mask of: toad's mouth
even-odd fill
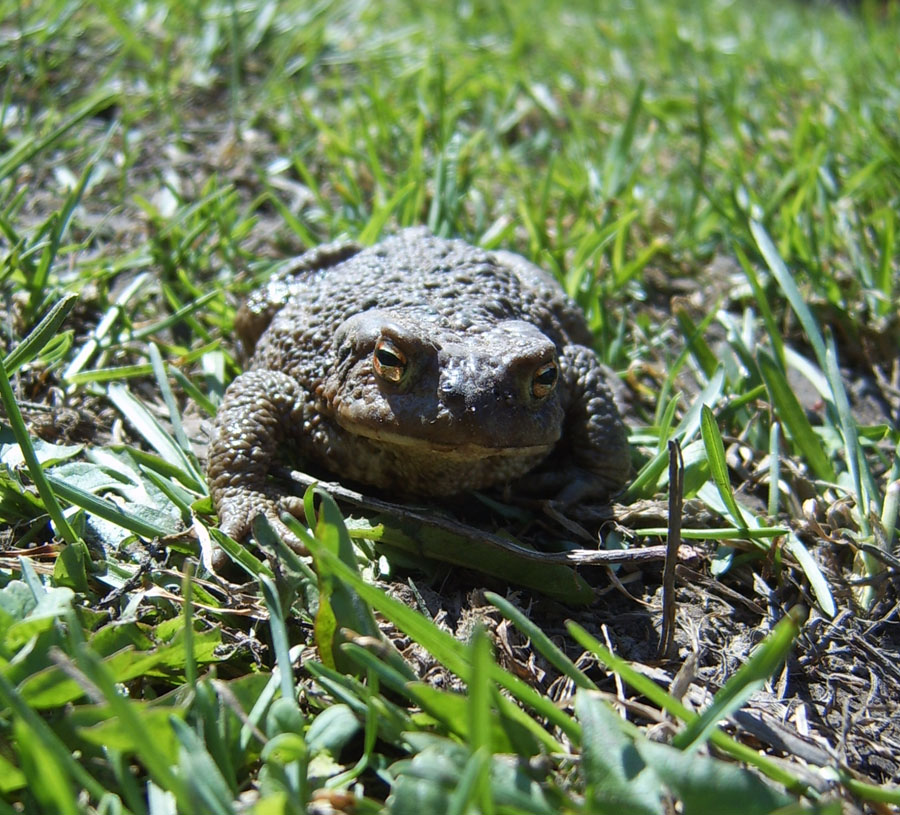
[[[529,457],[547,455],[552,449],[555,443],[521,444],[495,444],[489,439],[475,441],[470,438],[455,440],[440,440],[400,433],[390,429],[351,421],[345,416],[338,415],[338,423],[348,432],[386,445],[404,448],[411,451],[428,452],[447,458],[469,460],[497,457]]]

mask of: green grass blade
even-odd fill
[[[563,674],[571,679],[576,686],[592,690],[597,690],[596,684],[585,675],[552,641],[537,624],[532,621],[521,611],[509,601],[493,592],[485,592],[485,598],[493,605],[523,633],[540,653]]]
[[[198,311],[211,301],[221,296],[221,291],[216,290],[205,293],[187,304],[181,306],[163,318],[143,327],[133,330],[130,335],[132,340],[150,337],[162,332]]]
[[[117,91],[101,90],[77,105],[74,111],[46,136],[37,140],[27,136],[0,159],[0,181],[6,179],[20,167],[30,161],[41,152],[51,147],[64,136],[82,122],[101,113],[119,102],[121,96]]]
[[[340,580],[344,582],[366,602],[428,651],[446,667],[465,681],[469,679],[471,667],[464,645],[417,612],[387,595],[380,589],[367,583],[318,541],[313,539],[304,542],[315,551],[316,560],[321,559]],[[570,735],[577,736],[579,731],[574,721],[552,703],[525,683],[495,665],[491,670],[491,678],[518,699]]]
[[[742,706],[752,693],[759,689],[763,683],[771,679],[777,669],[784,661],[800,631],[803,621],[797,612],[791,612],[779,621],[774,629],[716,694],[711,705],[671,741],[673,746],[684,750],[695,749],[705,742],[721,720],[726,718]]]
[[[145,726],[142,718],[133,702],[120,694],[112,676],[98,655],[83,644],[77,648],[76,662],[79,668],[93,685],[97,687],[120,721],[134,735],[135,743],[140,745],[138,756],[154,780],[164,789],[174,794],[176,801],[180,801],[182,807],[189,804],[189,797],[183,781],[173,772],[171,759],[160,751],[155,740]],[[77,619],[71,622],[78,628]]]
[[[772,274],[801,323],[812,346],[820,366],[824,371],[826,364],[825,344],[817,322],[797,286],[793,276],[789,271],[765,229],[758,221],[750,220],[750,230],[763,257]]]
[[[127,302],[146,285],[149,274],[143,273],[137,275],[118,296],[114,305],[110,306],[100,320],[90,336],[66,368],[62,375],[63,381],[68,382],[69,378],[80,372],[97,350],[101,341],[105,339],[115,322],[120,319],[122,310]]]
[[[579,689],[575,697],[575,712],[584,732],[584,738],[581,747],[582,770],[586,787],[586,796],[591,805],[590,811],[610,812],[612,803],[631,815],[664,815],[662,799],[664,790],[652,770],[640,762],[635,752],[635,728],[628,722],[622,719],[599,694]]]
[[[59,248],[68,229],[75,209],[80,203],[95,167],[100,158],[105,151],[117,126],[114,122],[107,131],[81,175],[75,188],[70,191],[61,210],[55,216],[49,242],[46,245],[34,273],[28,280],[30,295],[29,305],[32,310],[38,309],[45,295],[45,289],[50,270],[57,258]]]
[[[781,423],[775,420],[770,427],[769,442],[769,492],[767,506],[767,513],[772,519],[778,515],[780,504],[780,481],[781,459]]]
[[[176,527],[159,523],[152,523],[113,502],[95,495],[85,490],[70,484],[52,473],[47,473],[47,480],[64,500],[140,536],[149,539],[166,536],[176,531]]]
[[[725,381],[724,369],[720,366],[685,414],[670,436],[674,438],[678,438],[684,448],[690,443],[699,429],[703,405],[713,404],[720,398]],[[656,490],[661,476],[666,472],[668,463],[668,449],[659,449],[657,454],[643,466],[635,479],[628,487],[620,499],[623,503],[628,504],[640,498],[650,497]]]
[[[107,394],[110,400],[133,427],[162,458],[175,463],[188,474],[194,483],[204,483],[204,479],[198,468],[179,445],[163,427],[159,421],[125,386],[115,383],[109,386]]]
[[[744,272],[753,293],[753,303],[760,311],[777,359],[784,365],[785,356],[783,339],[770,305],[753,267],[742,248],[738,244],[733,244],[732,248]]]
[[[776,414],[800,453],[818,478],[831,482],[836,480],[834,469],[823,448],[822,443],[810,424],[805,412],[797,399],[784,374],[773,357],[760,348],[757,352],[758,366]]]
[[[724,445],[711,409],[707,405],[703,405],[701,412],[701,433],[712,477],[721,498],[737,527],[743,530],[747,529],[747,524],[735,499],[731,485],[725,455]]]
[[[11,428],[25,460],[26,465],[43,503],[58,533],[66,543],[74,543],[79,539],[67,520],[45,473],[39,462],[11,387],[4,364],[0,363],[0,400],[3,404]]]
[[[169,418],[176,441],[197,472],[200,468],[182,424],[180,412],[175,402],[175,398],[169,385],[166,369],[158,348],[155,343],[151,343],[148,348],[151,363],[156,380],[167,409]]]
[[[820,567],[815,558],[792,530],[788,536],[785,546],[786,550],[797,559],[807,578],[821,610],[826,615],[833,618],[837,612],[837,607],[828,580],[822,572]]]
[[[614,198],[620,194],[626,177],[626,168],[630,151],[634,142],[638,118],[643,108],[643,99],[645,87],[644,82],[639,82],[632,97],[627,117],[621,128],[611,142],[605,156],[602,173],[603,179],[603,194],[609,198]]]
[[[61,298],[44,316],[29,334],[3,359],[3,364],[8,376],[13,375],[18,369],[32,361],[57,334],[60,327],[76,303],[78,298],[77,294],[71,293]]]
[[[59,738],[47,722],[23,699],[14,685],[0,671],[0,701],[4,709],[23,722],[33,736],[39,739],[44,749],[53,755],[60,766],[64,768],[80,787],[88,791],[97,800],[107,792],[99,781],[87,772],[82,763]]]
[[[577,642],[590,651],[605,665],[638,692],[655,704],[672,715],[689,724],[700,718],[697,714],[669,695],[653,681],[634,669],[623,659],[616,656],[580,626],[570,621],[567,625],[569,632]],[[769,778],[780,783],[797,795],[807,792],[807,785],[793,776],[779,764],[770,760],[752,748],[734,740],[715,727],[709,734],[709,741],[726,754],[756,767]]]
[[[826,360],[824,370],[830,386],[835,407],[837,412],[845,450],[845,460],[850,473],[855,492],[858,518],[863,535],[867,537],[870,533],[868,514],[871,508],[870,503],[877,493],[861,450],[856,420],[853,415],[850,403],[838,365],[837,351],[832,334],[828,331],[827,341]]]

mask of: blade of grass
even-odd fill
[[[74,486],[49,472],[46,477],[48,481],[64,500],[127,530],[148,539],[166,536],[176,531],[175,527],[152,523],[128,511],[117,504]]]
[[[115,121],[107,130],[105,135],[81,174],[77,184],[67,195],[62,209],[56,214],[49,241],[45,246],[36,269],[27,282],[30,293],[29,307],[32,312],[39,308],[45,294],[45,289],[50,270],[56,260],[60,246],[69,226],[73,213],[81,201],[96,164],[106,149],[113,134],[117,128]]]
[[[576,686],[592,690],[597,690],[597,685],[567,657],[538,626],[509,601],[493,592],[485,592],[485,598],[493,605],[525,635],[531,640],[532,646],[563,674],[571,679]]]
[[[73,544],[79,539],[67,520],[45,473],[39,462],[11,387],[4,364],[0,363],[0,400],[3,404],[11,428],[21,451],[30,475],[45,507],[58,533],[66,543]]]
[[[145,272],[136,276],[117,298],[115,304],[109,308],[99,322],[89,338],[80,349],[63,373],[62,379],[67,382],[71,376],[79,373],[93,355],[116,321],[120,316],[125,304],[139,291],[145,286],[150,274]]]
[[[816,560],[806,547],[792,530],[788,536],[785,545],[786,550],[795,557],[806,575],[815,596],[823,613],[832,618],[837,614],[837,609],[828,580],[822,572],[820,567]]]
[[[813,429],[803,409],[775,359],[761,348],[757,352],[757,361],[760,372],[779,421],[784,426],[798,450],[817,477],[833,483],[837,478],[833,467],[823,449],[821,441]]]
[[[742,530],[747,530],[747,524],[735,499],[728,472],[723,442],[712,411],[707,405],[703,405],[701,411],[701,432],[713,480],[726,507],[737,527]]]
[[[724,369],[720,366],[685,414],[671,435],[679,440],[684,449],[693,438],[700,427],[702,407],[707,404],[713,404],[720,398],[724,384]],[[666,471],[668,463],[668,450],[663,448],[653,458],[644,465],[633,482],[628,487],[620,499],[622,503],[629,504],[641,497],[650,497],[655,491],[661,475]]]
[[[15,686],[8,681],[4,675],[0,672],[0,700],[5,710],[10,711],[14,717],[18,717],[41,742],[44,748],[53,754],[61,766],[65,768],[78,785],[95,798],[99,799],[108,793],[101,783],[88,773],[83,764],[59,738],[49,725],[20,695]]]
[[[827,345],[824,369],[832,394],[840,425],[845,451],[845,460],[851,475],[857,503],[857,515],[863,537],[868,537],[871,531],[868,521],[870,503],[877,494],[870,472],[862,455],[856,423],[838,365],[837,350],[830,330],[827,334]]]
[[[673,738],[672,746],[684,750],[693,750],[705,743],[718,723],[742,706],[749,696],[771,678],[782,663],[800,632],[803,620],[793,612],[780,620],[773,630],[715,695],[712,704],[684,730]]]
[[[196,312],[211,301],[221,296],[221,291],[216,289],[200,296],[179,308],[162,319],[133,330],[130,335],[131,340],[143,339],[159,333],[178,323],[186,317]]]
[[[771,519],[778,515],[780,504],[780,479],[781,457],[781,423],[775,420],[770,427],[769,442],[769,491],[767,507],[767,513]]]
[[[204,483],[203,477],[194,463],[163,427],[153,414],[124,386],[114,382],[109,388],[107,394],[110,400],[132,426],[162,458],[176,463],[189,474],[194,483]]]
[[[763,257],[772,274],[801,323],[813,348],[820,367],[824,370],[826,366],[825,344],[817,322],[798,288],[794,279],[771,240],[763,225],[755,220],[750,220],[750,230]]]
[[[166,369],[156,343],[149,343],[148,350],[154,374],[163,399],[166,405],[170,421],[176,441],[185,455],[195,468],[195,472],[199,471],[200,467],[183,427],[180,412],[175,402],[175,398],[169,385]]]
[[[303,539],[308,548],[314,549],[317,560],[321,558],[337,578],[344,582],[366,602],[428,651],[449,670],[467,682],[471,668],[466,655],[465,646],[425,617],[392,598],[376,587],[367,583],[316,539]],[[521,680],[495,665],[491,669],[491,679],[507,690],[522,703],[532,708],[571,737],[578,737],[579,731],[577,724],[551,702]],[[303,530],[295,521],[291,527],[297,534]],[[291,525],[291,519],[284,515],[285,522]]]
[[[135,742],[141,745],[138,756],[154,780],[164,789],[173,794],[182,807],[187,806],[190,812],[190,799],[184,781],[173,771],[169,758],[158,749],[156,741],[145,727],[142,719],[132,701],[121,694],[109,670],[98,655],[91,650],[83,639],[81,627],[73,611],[70,615],[69,629],[76,658],[75,663],[79,670],[92,686],[98,689],[119,720],[136,736]]]
[[[584,648],[592,653],[608,668],[619,676],[629,685],[656,705],[676,717],[689,724],[700,718],[697,714],[672,697],[649,678],[635,670],[624,660],[616,656],[577,623],[569,622],[567,628],[572,637]],[[754,749],[736,741],[715,727],[709,734],[709,741],[725,753],[758,769],[769,778],[784,785],[787,789],[797,794],[805,794],[809,786],[796,778],[780,765],[761,755]]]
[[[631,100],[627,117],[621,128],[610,143],[605,156],[602,172],[603,184],[603,193],[608,198],[615,198],[621,192],[625,176],[625,167],[627,163],[629,152],[634,142],[638,118],[643,108],[643,98],[645,85],[642,80],[637,86]]]
[[[120,98],[119,92],[104,89],[92,95],[76,106],[75,111],[46,136],[40,139],[30,136],[23,139],[0,159],[0,181],[6,179],[20,167],[33,159],[36,155],[49,148],[80,123],[99,114],[119,102]]]
[[[41,351],[56,335],[60,327],[74,306],[77,301],[77,294],[71,293],[66,295],[55,304],[32,330],[3,360],[3,364],[8,376],[13,375],[18,369],[32,361]]]

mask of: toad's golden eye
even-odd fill
[[[545,399],[554,389],[558,379],[558,367],[555,361],[551,361],[541,365],[535,372],[532,379],[531,388],[532,396],[537,399]]]
[[[373,366],[377,375],[388,382],[399,383],[403,378],[407,368],[407,359],[405,355],[390,339],[382,338],[377,342],[373,357]]]

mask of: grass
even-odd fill
[[[674,2],[455,4],[247,2],[0,2],[0,287],[4,300],[0,444],[0,812],[295,813],[314,807],[366,812],[664,812],[676,800],[685,813],[841,812],[842,798],[872,812],[900,805],[897,767],[758,743],[724,722],[778,682],[788,653],[812,675],[820,626],[849,611],[882,655],[863,666],[881,678],[882,696],[851,711],[885,730],[862,735],[890,747],[898,737],[877,704],[896,707],[896,559],[900,434],[897,426],[898,218],[900,211],[900,15],[892,4]],[[488,571],[583,602],[596,596],[585,578],[496,545],[488,554],[437,526],[410,543],[406,526],[389,514],[344,519],[328,496],[306,496],[312,569],[262,526],[256,536],[279,569],[215,531],[205,483],[201,431],[239,367],[230,335],[236,305],[282,258],[342,235],[370,242],[400,226],[420,223],[485,245],[518,250],[555,273],[588,314],[598,353],[630,386],[635,477],[622,498],[623,512],[668,495],[669,442],[678,441],[684,458],[685,540],[704,540],[702,572],[761,611],[753,620],[759,646],[716,680],[703,662],[708,693],[700,712],[616,655],[592,611],[562,626],[558,608],[536,598],[532,613],[496,593],[469,637],[452,637],[442,614],[431,620],[417,581],[407,606],[373,583],[392,574],[383,553],[466,551]],[[528,653],[568,690],[555,698],[537,675],[501,659],[498,623],[530,642]],[[227,585],[204,569],[214,542],[223,545],[250,582]],[[631,523],[628,544],[654,543],[676,529],[662,510],[662,523]],[[834,747],[846,738],[817,707],[817,733]],[[874,412],[864,392],[874,381],[889,404]],[[647,725],[665,722],[666,738],[648,738]],[[686,651],[664,667],[678,672]]]

